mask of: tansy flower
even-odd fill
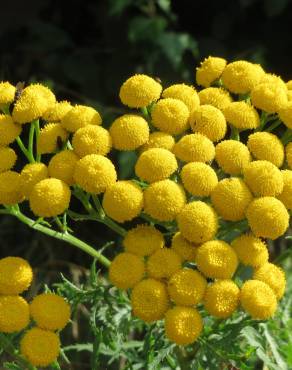
[[[223,110],[226,106],[227,105],[233,101],[228,91],[222,88],[210,87],[200,91],[198,94],[200,100],[200,104],[203,105],[208,104],[206,105],[211,105],[221,110]]]
[[[289,143],[285,148],[286,158],[289,168],[292,169],[292,143]]]
[[[105,212],[107,215],[116,221],[121,222],[129,221],[138,216],[142,210],[143,206],[143,192],[138,185],[131,181],[119,181],[107,187],[106,191],[105,191],[102,204]]]
[[[159,99],[162,89],[161,85],[152,78],[146,75],[142,74],[136,74],[125,81],[121,87],[120,90],[119,96],[123,104],[128,106],[131,108],[138,108],[145,107],[149,105]]]
[[[190,118],[190,124],[193,131],[204,135],[210,139],[211,141],[215,142],[219,141],[224,138],[225,134],[226,134],[227,126],[225,118],[222,112],[217,108],[210,105],[203,105],[196,109],[193,113]]]
[[[238,178],[228,178],[221,180],[211,194],[211,200],[214,207],[216,211],[224,220],[233,221],[239,221],[245,218],[245,211],[248,206],[253,198],[251,193],[244,181]]]
[[[0,174],[0,204],[9,205],[11,205],[19,203],[23,200],[23,196],[21,191],[20,178],[20,174],[14,171],[9,170]]]
[[[42,163],[30,163],[26,165],[25,165],[21,172],[20,177],[20,185],[21,193],[28,199],[33,188],[37,183],[44,179],[48,178],[48,169],[46,165]]]
[[[197,251],[196,259],[196,263],[198,268],[206,277],[218,279],[230,279],[235,272],[238,265],[238,261],[237,256],[233,249],[230,245],[225,242],[221,240],[213,240],[205,243],[200,246]]]
[[[15,164],[16,160],[17,160],[17,156],[15,152],[12,148],[6,147],[0,147],[0,173],[3,172],[10,170]]]
[[[174,220],[177,214],[179,213],[186,202],[186,197],[183,188],[179,185],[173,181],[167,179],[153,183],[149,187],[144,190],[144,211],[152,217],[158,220],[163,221],[170,221]]]
[[[236,253],[238,258],[241,263],[254,267],[258,267],[264,264],[268,261],[269,255],[267,247],[265,243],[260,239],[256,237],[251,234],[243,234],[232,241],[231,245]]]
[[[281,299],[285,291],[286,283],[285,274],[283,270],[279,267],[271,263],[267,262],[261,266],[254,272],[253,279],[262,281],[268,285],[270,286],[270,287],[274,292],[277,297],[277,299]]]
[[[168,283],[168,292],[171,299],[176,305],[189,306],[197,304],[201,301],[204,295],[207,286],[207,282],[205,278],[197,271],[190,269],[185,268],[176,272],[170,279]]]
[[[247,146],[250,151],[255,158],[259,160],[266,160],[274,164],[275,166],[280,167],[283,165],[284,157],[284,147],[282,143],[277,136],[271,133],[267,132],[256,132],[248,136]]]
[[[174,138],[170,134],[162,132],[154,132],[149,135],[149,139],[147,143],[140,147],[141,152],[153,148],[163,148],[172,151],[175,142]]]
[[[183,237],[184,237],[191,242],[197,243],[197,244],[206,242],[214,237],[217,231],[218,225],[218,221],[217,216],[215,212],[212,207],[203,202],[199,201],[193,201],[193,202],[186,204],[178,215],[177,220],[178,227]]]
[[[172,98],[166,98],[158,101],[154,107],[152,111],[152,122],[155,127],[162,131],[173,135],[177,135],[182,133],[187,130],[189,124],[188,122],[190,113],[188,108],[185,103],[180,100]]]
[[[13,122],[12,118],[8,115],[0,114],[0,145],[1,145],[5,146],[10,144],[20,135],[22,130],[21,126]]]
[[[279,86],[287,91],[287,86],[280,76],[274,75],[276,74],[269,73],[265,73],[261,79],[260,83],[270,83]]]
[[[69,206],[71,196],[71,192],[69,187],[66,183],[61,180],[52,178],[42,180],[35,185],[32,190],[29,197],[30,208],[35,215],[41,217],[54,217],[63,213]]]
[[[251,190],[255,196],[274,196],[278,195],[282,192],[283,188],[283,176],[280,170],[274,165],[271,162],[263,160],[258,160],[250,163],[245,167],[243,172],[244,176],[244,180]]]
[[[203,322],[201,317],[199,313],[195,308],[179,306],[177,306],[168,310],[165,315],[165,333],[167,338],[178,345],[185,345],[190,344],[196,341],[200,334],[203,328]]]
[[[161,282],[154,279],[145,279],[140,282],[133,288],[131,296],[131,304],[133,312],[133,315],[137,317],[146,322],[151,322],[156,321],[162,319],[169,306],[169,301],[166,286]]]
[[[73,178],[75,167],[79,159],[79,157],[71,150],[63,150],[52,157],[49,163],[48,168],[49,173],[50,177],[52,177],[63,181],[69,185],[74,185],[74,180]]]
[[[197,84],[205,87],[209,87],[215,80],[219,79],[227,63],[225,59],[219,57],[215,57],[209,56],[209,57],[204,59],[204,61],[200,63],[202,64],[196,70],[196,80]]]
[[[228,105],[223,109],[223,113],[227,121],[232,125],[240,130],[254,129],[258,127],[260,123],[259,115],[255,108],[249,104],[243,101],[239,101],[237,102],[233,102]]]
[[[177,232],[173,237],[171,243],[171,249],[175,252],[181,257],[182,261],[182,262],[187,261],[194,262],[197,251],[197,246],[186,239],[184,238],[180,232]]]
[[[243,169],[251,160],[251,156],[247,146],[240,142],[235,140],[225,140],[216,145],[215,150],[215,160],[225,173],[232,175],[238,175],[242,173]]]
[[[289,225],[289,215],[283,203],[277,199],[272,197],[261,197],[263,198],[254,199],[249,205],[246,211],[246,216],[250,227],[255,236],[259,237],[268,238],[274,240],[283,235],[286,231]]]
[[[139,225],[134,228],[128,231],[123,241],[123,244],[125,248],[125,251],[131,253],[135,254],[139,256],[148,256],[152,254],[157,250],[161,249],[164,245],[164,241],[163,234],[153,226],[147,225]]]
[[[50,122],[60,122],[62,119],[72,108],[71,104],[67,101],[60,101],[62,102],[57,102],[49,109],[43,114],[42,118],[47,121]]]
[[[180,174],[184,188],[190,193],[195,196],[199,196],[204,197],[209,196],[216,186],[218,182],[218,179],[216,173],[212,168],[212,167],[204,163],[196,162],[190,162],[183,167]]]
[[[145,273],[145,268],[143,260],[141,257],[130,253],[120,253],[115,257],[110,266],[109,271],[109,278],[112,284],[120,289],[124,289],[133,288],[138,282],[142,280]]]
[[[241,289],[240,296],[240,301],[243,308],[246,312],[250,314],[253,319],[266,320],[273,316],[276,310],[277,306],[277,301],[276,296],[271,288],[265,283],[261,281],[257,280],[246,280]]]
[[[20,345],[20,351],[23,356],[34,366],[38,366],[45,367],[49,365],[56,360],[59,354],[60,348],[60,341],[58,335],[53,332],[44,330],[39,328],[35,327],[26,332],[21,340]]]
[[[183,136],[175,145],[173,149],[173,153],[177,156],[176,157],[185,162],[209,162],[213,160],[215,155],[215,148],[211,140],[205,136],[198,133],[194,133],[196,134],[191,134]]]
[[[5,105],[13,102],[14,100],[16,88],[13,85],[6,81],[4,82],[0,82],[0,105]]]
[[[292,209],[292,171],[290,170],[284,170],[280,172],[282,172],[284,184],[283,190],[277,197],[285,206],[288,209]]]
[[[91,107],[86,106],[82,105],[76,105],[71,109],[62,117],[61,122],[62,127],[66,130],[70,132],[74,132],[78,130],[78,129],[87,125],[101,125],[102,121],[101,117],[98,111],[97,111]]]
[[[27,289],[30,285],[33,277],[33,273],[31,268],[27,261],[19,257],[8,257],[0,259],[0,294],[5,295],[16,295],[21,293]]]
[[[18,296],[0,296],[0,332],[7,333],[11,333],[20,331],[27,327],[29,323],[29,308],[28,304],[22,297]]]
[[[150,277],[158,279],[166,278],[170,278],[173,274],[181,268],[181,259],[178,254],[177,254],[172,250],[167,248],[163,248],[158,250],[152,254],[149,258],[147,262],[147,272]]]
[[[266,112],[271,113],[275,113],[279,111],[287,104],[288,100],[287,95],[287,91],[282,87],[277,84],[271,83],[261,83],[255,87],[251,93],[251,100],[253,105],[257,108],[261,109]]]
[[[282,107],[279,111],[279,117],[288,128],[292,129],[292,117],[291,119],[292,113],[292,101],[288,101],[287,104]]]
[[[63,143],[67,140],[68,136],[68,134],[62,127],[59,123],[47,123],[40,131],[40,132],[37,144],[37,151],[39,154],[52,153],[58,150],[58,144],[59,140]]]
[[[88,125],[78,129],[74,134],[72,141],[72,145],[75,153],[81,158],[89,154],[94,154],[107,155],[111,149],[112,144],[112,140],[110,135],[107,130],[100,126],[94,125]]]
[[[150,183],[157,181],[163,180],[169,178],[177,169],[177,163],[175,155],[169,151],[165,149],[161,148],[153,148],[145,151],[140,155],[136,163],[135,168],[135,172],[137,176],[141,179]]]
[[[112,162],[107,158],[100,155],[95,154],[91,154],[84,157],[77,162],[75,168],[73,177],[75,182],[83,189],[88,192],[95,194],[99,194],[105,191],[107,187],[115,183],[117,179],[117,176],[115,168]]]
[[[39,328],[53,331],[62,329],[66,326],[69,321],[70,317],[70,308],[69,304],[65,301],[63,297],[53,293],[45,293],[36,296],[33,300],[30,305],[30,312],[33,319],[36,323]]]
[[[224,85],[227,89],[233,93],[239,94],[243,94],[247,93],[257,86],[260,81],[265,73],[261,66],[243,60],[239,60],[228,64],[224,70],[222,76],[222,80]]]
[[[197,93],[193,86],[189,86],[184,84],[174,84],[167,88],[163,91],[162,96],[164,98],[172,98],[181,100],[188,108],[190,113],[191,113],[200,106],[200,101]]]
[[[146,120],[140,116],[132,114],[126,114],[116,119],[112,124],[109,130],[110,134],[112,138],[112,143],[114,148],[120,150],[134,150],[144,144],[148,142],[149,136],[149,128],[148,124]]]
[[[239,302],[240,295],[240,291],[237,285],[231,280],[217,280],[206,288],[204,299],[204,306],[208,313],[213,316],[219,318],[226,318],[232,315],[233,312],[237,309]]]

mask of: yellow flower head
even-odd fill
[[[237,256],[233,249],[230,245],[225,242],[221,240],[213,240],[205,243],[201,245],[198,249],[196,259],[196,263],[198,268],[206,277],[218,279],[230,279],[235,272],[238,265],[238,261]]]
[[[289,143],[285,148],[286,158],[289,168],[292,169],[292,143]]]
[[[243,94],[247,93],[257,86],[261,80],[265,72],[260,65],[253,64],[244,60],[240,60],[228,64],[223,72],[222,76],[222,80],[224,85],[227,89],[233,93],[239,94]]]
[[[164,132],[168,133],[172,135],[177,135],[182,133],[188,129],[189,125],[189,118],[190,112],[186,104],[181,101],[182,100],[171,98],[166,98],[158,101],[158,102],[154,107],[152,111],[152,122],[155,127]]]
[[[29,322],[29,306],[27,302],[23,298],[19,296],[0,296],[0,332],[9,333],[17,332],[22,330],[28,326]]]
[[[59,140],[63,143],[67,140],[68,136],[68,134],[62,127],[59,123],[47,123],[40,131],[40,132],[37,145],[37,152],[40,154],[52,153],[58,150],[58,142]]]
[[[283,180],[283,176],[281,172],[275,165],[268,161],[264,160],[258,160],[250,163],[245,167],[243,172],[244,176],[244,180],[251,190],[255,196],[275,196],[281,194],[284,184]]]
[[[193,132],[197,132],[204,135],[210,139],[211,141],[216,142],[222,140],[226,134],[227,126],[225,118],[222,112],[217,108],[211,105],[201,105],[198,109],[194,111],[190,118],[190,124]]]
[[[256,132],[248,136],[247,147],[255,158],[259,160],[265,160],[270,162],[274,164],[275,166],[280,167],[283,165],[284,159],[284,147],[282,143],[277,136],[271,133],[267,132]]]
[[[247,146],[240,142],[235,140],[225,140],[216,145],[215,150],[215,160],[225,173],[232,175],[238,175],[242,173],[243,169],[251,160],[251,156]]]
[[[121,87],[119,95],[122,103],[132,108],[138,108],[145,107],[158,100],[160,96],[162,90],[162,86],[152,78],[146,75],[142,74],[136,74],[125,81]]]
[[[292,101],[288,101],[279,111],[279,117],[288,128],[292,129]]]
[[[292,80],[289,80],[286,84],[286,86],[288,90],[292,90]]]
[[[284,294],[286,285],[286,280],[284,271],[279,267],[271,263],[266,262],[268,263],[266,263],[262,265],[254,272],[253,279],[262,281],[268,285],[270,286],[270,287],[274,292],[277,298],[277,299],[281,299]]]
[[[148,142],[149,138],[149,128],[148,124],[146,120],[140,116],[132,114],[126,114],[116,119],[112,124],[109,130],[112,139],[112,143],[114,148],[120,150],[134,150],[144,144]]]
[[[109,269],[109,278],[111,282],[115,286],[120,289],[127,289],[132,288],[138,283],[142,280],[145,273],[145,267],[142,257],[127,252],[125,253],[121,253],[116,256],[112,262]]]
[[[212,239],[216,234],[218,226],[218,221],[217,216],[215,212],[212,207],[201,201],[194,201],[184,206],[184,207],[178,215],[177,219],[178,227],[183,237],[190,241],[198,244],[203,243],[207,241]]]
[[[241,263],[254,267],[258,267],[264,264],[268,261],[269,255],[267,247],[265,243],[260,239],[256,237],[251,234],[243,234],[232,241],[231,245],[236,253],[238,258]]]
[[[170,177],[178,168],[177,161],[175,155],[168,150],[161,148],[153,148],[145,151],[141,154],[136,163],[135,168],[135,172],[137,176],[141,179],[150,183],[166,179]]]
[[[0,173],[3,172],[10,170],[15,164],[16,160],[17,160],[17,156],[15,152],[12,148],[6,147],[0,147]]]
[[[219,79],[222,74],[227,63],[225,59],[219,57],[215,57],[209,56],[209,57],[204,59],[204,61],[200,63],[202,64],[196,70],[196,80],[197,84],[205,87],[209,87],[215,80]]]
[[[72,108],[71,104],[67,101],[60,101],[62,102],[57,102],[49,109],[43,114],[42,118],[47,121],[50,122],[60,122],[62,119]]]
[[[5,171],[7,172],[0,173],[0,204],[9,205],[11,205],[19,203],[23,201],[23,197],[20,186],[20,174],[16,172],[12,171]]]
[[[284,81],[283,81],[281,77],[271,73],[265,73],[262,78],[260,82],[261,83],[269,83],[274,84],[279,86],[287,91],[288,88]]]
[[[209,162],[213,160],[215,155],[215,148],[211,140],[205,136],[198,133],[193,134],[189,134],[182,137],[175,145],[173,151],[177,158],[185,162]]]
[[[227,121],[232,125],[240,130],[254,129],[258,127],[260,123],[259,115],[257,111],[254,107],[247,103],[243,101],[236,101],[238,102],[233,102],[226,106],[223,111],[225,117]]]
[[[107,187],[107,188],[104,194],[103,201],[102,203],[105,213],[110,217],[116,221],[121,222],[129,221],[136,217],[141,213],[143,206],[143,192],[138,185],[131,181],[119,181]]]
[[[49,178],[39,181],[33,188],[30,194],[29,199],[30,207],[32,211],[36,216],[43,217],[54,217],[63,213],[69,206],[71,196],[71,192],[69,187],[66,183],[61,180],[53,178]]]
[[[31,268],[27,261],[19,257],[8,257],[0,259],[0,294],[5,295],[15,295],[19,294],[28,289],[32,281],[33,277],[33,273]]]
[[[165,333],[167,338],[178,345],[187,345],[192,343],[196,341],[200,334],[203,328],[203,321],[199,313],[195,308],[179,306],[170,309],[166,312],[165,319]]]
[[[137,317],[146,322],[151,322],[156,321],[162,319],[169,306],[169,301],[166,286],[161,282],[154,279],[145,279],[140,282],[133,288],[131,296],[131,304],[133,312],[133,315]]]
[[[74,181],[73,177],[75,168],[77,163],[79,159],[77,155],[71,150],[63,150],[52,157],[49,163],[48,168],[50,177],[52,177],[63,181],[69,185],[73,185]]]
[[[183,188],[179,185],[173,181],[167,179],[153,183],[149,187],[145,189],[144,194],[144,209],[147,214],[156,219],[162,221],[170,221],[174,220],[176,216],[182,209],[186,202],[186,197]]]
[[[72,141],[72,145],[75,153],[81,158],[89,154],[94,154],[107,155],[111,149],[112,144],[112,140],[110,135],[107,130],[100,126],[94,125],[88,125],[78,129],[74,134]]]
[[[139,256],[148,256],[152,254],[157,250],[160,250],[164,245],[164,241],[163,234],[153,226],[147,225],[139,225],[134,228],[128,231],[123,241],[123,243],[126,252],[132,253]]]
[[[251,95],[251,100],[253,105],[257,108],[261,109],[266,112],[271,113],[275,113],[279,111],[286,105],[288,101],[287,94],[287,90],[277,84],[273,83],[261,83],[252,90]]]
[[[214,207],[216,211],[224,220],[233,221],[239,221],[245,219],[245,211],[248,206],[253,198],[251,193],[244,181],[238,178],[227,178],[220,181],[214,190],[211,194],[211,200]]]
[[[195,196],[208,197],[214,189],[218,183],[217,173],[212,169],[212,167],[204,163],[198,162],[190,162],[183,167],[180,174],[184,188],[190,193]]]
[[[70,317],[70,307],[63,297],[53,293],[45,293],[36,296],[33,300],[30,305],[30,312],[33,319],[36,323],[39,328],[53,331],[62,329],[66,326],[69,321]]]
[[[261,281],[257,280],[247,280],[243,285],[241,289],[240,296],[240,301],[243,308],[254,319],[264,320],[268,319],[273,316],[276,310],[277,306],[277,301],[276,296],[271,288],[265,283]]]
[[[20,352],[32,365],[37,366],[45,367],[49,365],[56,360],[59,354],[60,348],[60,342],[59,338],[57,334],[53,332],[34,327],[25,333],[20,343]]]
[[[14,100],[16,88],[8,82],[7,81],[5,82],[0,82],[0,103],[1,105],[5,105],[13,102]]]
[[[234,100],[232,98],[228,91],[222,88],[213,87],[209,87],[200,91],[198,94],[200,100],[200,104],[203,105],[211,105],[221,110],[222,110],[229,104]]]
[[[251,202],[246,211],[246,217],[248,221],[250,227],[255,236],[259,237],[268,238],[274,240],[283,235],[286,231],[289,225],[289,215],[283,203],[277,199],[273,197],[264,197],[255,199]]]
[[[20,97],[15,104],[13,109],[12,116],[14,121],[18,123],[23,124],[30,122],[41,117],[46,111],[50,109],[55,105],[56,101],[55,95],[53,93],[50,89],[40,84],[31,84],[24,89],[21,93]]]
[[[177,232],[173,237],[171,243],[171,249],[175,252],[181,257],[182,261],[182,262],[187,261],[194,262],[195,260],[196,255],[197,251],[197,246],[186,239],[184,238],[180,232]]]
[[[170,151],[172,151],[173,147],[175,143],[175,139],[169,134],[162,132],[154,132],[149,135],[149,139],[147,143],[145,144],[140,148],[141,152],[153,148],[161,148],[166,149]]]
[[[182,262],[180,256],[172,250],[168,248],[162,248],[153,253],[149,258],[147,262],[147,272],[150,277],[158,279],[166,278],[168,279],[177,271],[181,268],[181,264]]]
[[[288,90],[287,93],[288,102],[292,101],[292,90]]]
[[[33,188],[37,183],[44,179],[48,178],[48,169],[46,165],[42,163],[30,163],[26,165],[25,165],[21,172],[20,177],[20,186],[21,192],[24,196],[27,200],[28,199]]]
[[[213,283],[207,287],[204,298],[204,306],[208,313],[213,316],[219,318],[226,318],[232,315],[233,312],[237,309],[239,302],[240,295],[240,291],[237,285],[231,280],[218,280]]]
[[[170,298],[176,305],[189,306],[195,305],[201,302],[204,295],[207,284],[206,280],[198,271],[186,268],[184,268],[176,272],[170,279],[168,283],[168,291]]]
[[[180,100],[188,107],[190,113],[191,113],[200,106],[200,101],[197,93],[194,87],[183,84],[174,84],[167,88],[163,91],[162,96],[164,98],[172,98]]]
[[[91,154],[84,157],[77,162],[75,168],[73,177],[75,182],[83,189],[89,193],[98,194],[103,193],[106,189],[108,187],[116,182],[117,178],[117,174],[114,166],[112,162],[107,158],[100,155],[95,154]]]
[[[292,171],[290,170],[284,170],[280,172],[282,172],[284,184],[283,191],[277,197],[285,206],[288,209],[292,209]]]
[[[82,105],[76,105],[71,109],[62,117],[61,122],[62,127],[66,130],[70,132],[75,132],[80,128],[89,125],[101,125],[102,121],[101,117],[98,111],[91,107]]]
[[[0,144],[1,146],[5,146],[10,144],[21,134],[22,128],[21,126],[13,122],[12,118],[8,115],[0,114]]]

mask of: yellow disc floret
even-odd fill
[[[27,302],[23,298],[19,296],[0,296],[0,332],[9,333],[17,332],[22,330],[28,326],[29,322],[29,306]]]
[[[286,283],[285,274],[283,270],[279,267],[271,263],[267,262],[261,266],[254,272],[253,279],[262,281],[271,287],[274,292],[277,298],[277,299],[281,299],[285,291]]]
[[[254,88],[251,93],[251,100],[253,105],[257,108],[261,109],[266,112],[271,113],[275,113],[279,111],[287,104],[288,100],[287,95],[287,91],[282,87],[277,84],[271,83],[261,83]]]
[[[91,107],[82,105],[76,105],[63,116],[61,120],[61,124],[63,128],[70,132],[75,132],[80,128],[89,125],[101,125],[102,121],[101,117],[98,111],[97,111]]]
[[[241,130],[254,129],[258,127],[260,123],[259,115],[255,108],[249,104],[243,101],[239,101],[237,102],[233,102],[226,106],[223,111],[225,117],[227,121],[233,126]]]
[[[68,134],[62,127],[59,123],[49,123],[45,125],[45,127],[41,129],[38,140],[37,147],[37,152],[40,154],[51,153],[56,152],[59,146],[59,142],[63,143],[67,140],[68,136]]]
[[[215,80],[219,79],[222,74],[227,63],[225,59],[219,57],[215,57],[209,56],[209,57],[204,59],[204,61],[200,63],[202,64],[196,70],[196,80],[197,84],[205,87],[209,87]]]
[[[185,162],[209,162],[213,160],[215,155],[215,148],[211,140],[205,136],[198,133],[194,133],[196,134],[191,134],[183,136],[174,146],[173,151],[177,158]]]
[[[166,278],[168,279],[177,271],[181,268],[181,264],[182,262],[180,256],[170,249],[166,248],[161,248],[163,249],[158,250],[152,254],[149,258],[147,262],[147,272],[149,276],[158,279]]]
[[[42,163],[30,163],[26,165],[25,165],[21,172],[20,177],[21,175],[20,179],[21,193],[28,199],[33,188],[37,183],[44,179],[48,178],[48,169],[46,165]]]
[[[242,173],[243,169],[251,160],[251,156],[249,151],[246,145],[245,145],[239,141],[233,140],[225,140],[216,145],[215,150],[215,160],[225,173],[232,175],[238,175]]]
[[[79,159],[79,157],[71,150],[63,150],[52,157],[49,163],[48,168],[50,177],[56,178],[61,180],[70,185],[74,185],[74,180],[73,178],[75,167]]]
[[[288,87],[287,86],[281,77],[271,73],[265,73],[262,78],[260,82],[261,83],[270,83],[279,86],[287,91]]]
[[[284,170],[280,172],[282,172],[284,184],[283,191],[277,197],[285,206],[288,209],[292,209],[292,171],[290,170]]]
[[[15,97],[16,88],[11,84],[7,81],[3,82],[4,81],[0,82],[0,105],[5,105],[13,102]]]
[[[213,87],[209,87],[200,91],[198,94],[200,100],[200,104],[203,105],[208,104],[206,105],[211,105],[221,110],[223,110],[227,105],[233,101],[228,91],[222,88]]]
[[[181,100],[188,108],[190,113],[191,113],[200,106],[200,101],[197,93],[193,86],[189,86],[184,84],[174,84],[176,85],[172,85],[164,90],[162,94],[163,99],[164,98],[172,98]]]
[[[0,204],[9,205],[11,205],[19,203],[23,200],[23,196],[21,190],[20,178],[21,178],[20,174],[14,171],[9,170],[0,174]]]
[[[17,156],[15,152],[12,148],[6,147],[0,147],[0,173],[9,170],[14,166],[17,159]]]
[[[30,305],[30,312],[33,319],[36,323],[39,328],[53,331],[62,329],[66,326],[69,321],[70,317],[70,307],[63,297],[53,293],[45,293],[36,296],[33,300]]]
[[[56,102],[55,105],[45,112],[42,117],[45,120],[49,122],[60,122],[62,119],[72,108],[71,104],[67,101],[63,101],[59,102]]]
[[[173,237],[171,243],[171,249],[175,252],[181,257],[182,261],[182,262],[187,261],[194,262],[195,260],[196,255],[197,251],[197,246],[186,239],[184,238],[180,232],[177,232]]]
[[[147,143],[145,144],[140,148],[141,152],[153,148],[161,148],[166,149],[170,151],[172,151],[173,147],[175,143],[175,139],[170,134],[162,132],[154,132],[149,135],[149,139]]]
[[[251,234],[243,234],[232,241],[231,245],[236,253],[238,258],[241,263],[254,267],[258,267],[264,264],[268,261],[269,256],[267,247],[265,243],[261,239],[256,237]]]
[[[287,104],[282,107],[279,111],[279,117],[282,121],[288,128],[292,129],[292,117],[291,119],[292,113],[292,101],[288,101]]]
[[[22,130],[21,126],[13,122],[12,118],[8,115],[0,114],[0,145],[6,146],[13,142],[20,135]]]

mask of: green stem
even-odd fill
[[[34,121],[35,130],[36,138],[36,148],[37,146],[38,140],[40,132],[40,126],[39,119],[38,119]],[[36,162],[41,162],[41,154],[38,154],[37,152],[36,157]]]
[[[292,139],[292,130],[288,128],[287,128],[286,132],[284,134],[281,138],[282,143],[285,145],[291,141]]]
[[[141,111],[144,117],[148,120],[149,118],[149,113],[147,107],[143,107],[142,106]]]
[[[30,126],[29,138],[28,151],[30,155],[33,160],[33,162],[35,162],[34,155],[34,142],[35,126],[33,121]]]
[[[267,132],[271,132],[272,131],[282,123],[280,120],[277,120],[273,123],[268,127],[267,127],[265,131]]]
[[[26,148],[23,143],[20,137],[18,137],[17,136],[16,141],[19,147],[30,163],[34,163],[35,162],[33,157],[32,157],[30,153]]]
[[[267,122],[268,113],[267,113],[263,111],[262,111],[260,119],[260,123],[258,127],[256,128],[255,132],[262,131]]]
[[[237,140],[235,141],[240,141],[240,137],[238,128],[237,128],[233,126],[231,126],[231,132],[230,139]]]

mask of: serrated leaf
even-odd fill
[[[264,334],[266,338],[273,355],[274,358],[276,362],[279,366],[281,370],[286,370],[288,369],[286,364],[285,362],[278,351],[278,347],[277,343],[273,337],[271,335],[266,324],[261,324],[264,330]]]

